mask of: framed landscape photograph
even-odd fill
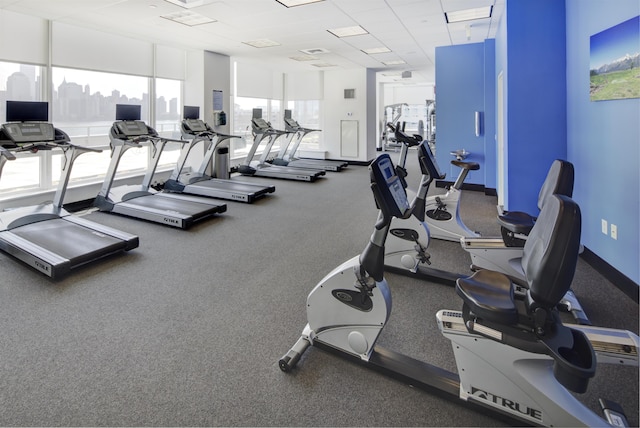
[[[632,98],[640,98],[640,15],[593,35],[590,38],[590,100],[595,101]]]

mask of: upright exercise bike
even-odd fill
[[[376,341],[391,314],[391,292],[383,274],[384,248],[392,217],[405,217],[410,210],[405,191],[388,154],[383,154],[370,164],[371,186],[379,211],[371,238],[361,254],[338,266],[317,284],[307,298],[307,324],[297,342],[278,362],[284,372],[292,370],[310,345],[328,350],[426,389],[437,390],[473,407],[493,411],[522,423],[553,426],[612,426],[626,423],[624,413],[613,411],[615,404],[602,400],[605,420],[580,402],[573,393],[584,393],[598,363],[639,365],[637,352],[640,340],[634,333],[604,328],[564,325],[558,316],[556,305],[568,288],[575,270],[580,238],[580,212],[576,203],[566,196],[551,195],[525,245],[524,260],[529,289],[522,299],[516,300],[511,282],[502,274],[483,269],[469,278],[459,280],[456,289],[464,302],[462,311],[442,310],[435,315],[441,333],[452,341],[458,374],[453,373],[376,345]]]
[[[443,177],[427,143],[419,134],[411,136],[388,124],[400,146],[400,155],[395,169],[400,181],[411,201],[409,210],[404,217],[393,217],[385,246],[385,254],[384,263],[386,271],[454,286],[457,279],[463,275],[431,267],[431,255],[427,252],[430,242],[430,230],[425,220],[425,205],[429,188],[434,178]],[[408,153],[410,147],[416,147],[421,174],[421,178],[416,194],[410,191],[406,180],[408,173],[405,167]]]
[[[434,195],[427,198],[426,203],[426,216],[425,221],[430,229],[432,238],[457,242],[464,237],[480,237],[480,234],[471,230],[465,225],[460,216],[460,200],[462,187],[466,178],[470,171],[479,170],[480,166],[477,162],[468,162],[461,159],[462,155],[459,152],[456,160],[451,160],[451,164],[460,168],[460,172],[454,183],[449,187],[444,195]],[[433,178],[441,180],[445,178],[445,174]]]

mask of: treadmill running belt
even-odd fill
[[[127,245],[125,241],[61,219],[54,219],[25,225],[9,231],[14,234],[71,261],[75,264],[80,264],[86,261],[121,250]]]
[[[126,204],[132,204],[147,208],[172,212],[176,212],[188,215],[196,215],[200,214],[205,215],[218,212],[221,208],[221,206],[212,204],[189,201],[171,197],[171,195],[155,194],[153,195],[139,197],[123,201]]]

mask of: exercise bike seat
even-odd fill
[[[541,214],[523,248],[522,264],[528,287],[528,306],[532,308],[544,308],[551,313],[569,288],[576,268],[580,241],[581,217],[579,207],[572,199],[563,195],[551,195],[545,203]],[[480,270],[470,278],[457,280],[456,291],[473,313],[483,314],[487,320],[492,319],[507,324],[514,318],[504,316],[507,298],[513,301],[513,291],[506,289],[512,287],[508,278],[500,273]],[[506,322],[500,320],[504,318]]]
[[[487,270],[479,270],[470,277],[464,278],[459,278],[457,281],[456,292],[478,317],[494,322],[507,325],[512,325],[518,322],[518,314],[514,299],[514,289],[511,282],[508,277],[498,272]]]
[[[474,170],[478,170],[480,169],[480,165],[476,162],[470,162],[454,160],[451,160],[451,164],[460,168],[470,171]]]
[[[559,382],[571,391],[579,393],[585,392],[589,381],[595,374],[596,366],[595,352],[589,341],[582,332],[563,325],[557,313],[556,306],[568,290],[575,274],[580,243],[581,217],[579,205],[566,195],[550,195],[544,205],[539,218],[524,246],[522,263],[529,288],[522,304],[517,306],[513,299],[513,290],[507,290],[508,279],[498,272],[479,271],[470,278],[457,280],[456,292],[464,301],[463,317],[468,331],[486,336],[514,347],[537,353],[545,353],[554,359],[554,375]]]
[[[539,192],[537,206],[541,211],[547,197],[552,194],[556,194],[565,195],[571,197],[574,184],[574,170],[573,166],[570,162],[562,160],[554,160]],[[508,211],[497,217],[498,224],[507,231],[517,234],[528,235],[535,224],[536,217],[524,212],[518,211]],[[503,231],[503,236],[505,235],[505,231]]]

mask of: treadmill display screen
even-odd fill
[[[116,115],[115,119],[125,121],[137,121],[141,120],[141,105],[116,104]]]
[[[6,101],[6,122],[48,122],[48,102],[17,101]]]
[[[183,111],[183,118],[186,119],[199,119],[200,115],[198,106],[184,106]]]

